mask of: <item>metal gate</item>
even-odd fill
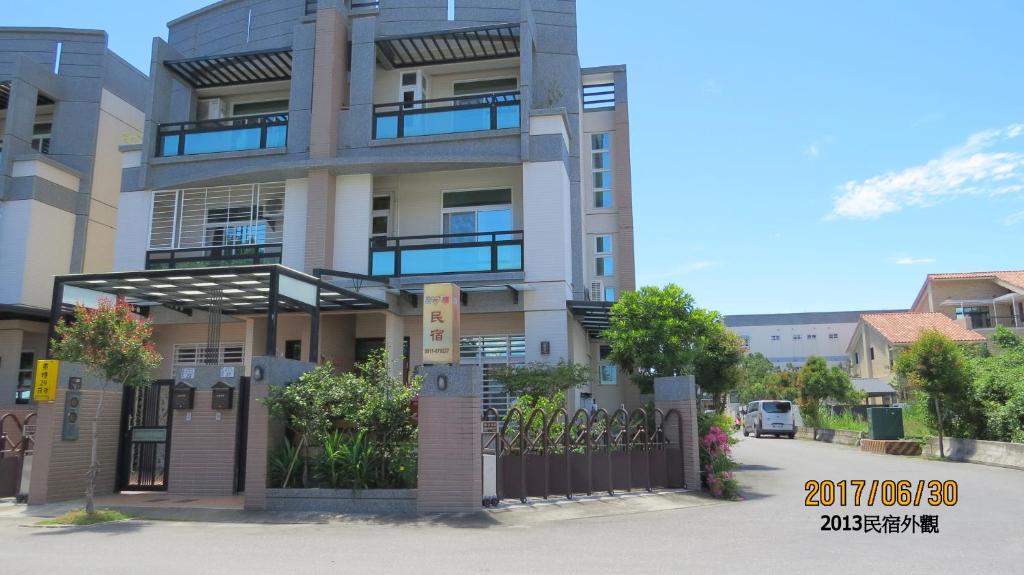
[[[34,446],[35,420],[37,414],[33,412],[17,413],[0,413],[0,497],[10,497],[22,494],[22,477],[26,459],[32,455]]]
[[[170,395],[174,380],[159,380],[144,388],[126,387],[123,397],[121,430],[122,436],[119,453],[118,490],[155,491],[166,490],[170,455],[171,424]]]
[[[572,496],[600,492],[631,491],[635,489],[678,488],[683,486],[682,454],[683,436],[681,414],[675,410],[668,411],[636,409],[631,412],[620,409],[611,414],[601,408],[592,412],[581,409],[570,416],[564,408],[548,414],[539,409],[524,411],[514,407],[501,419],[495,409],[484,410],[485,428],[490,421],[491,431],[483,435],[483,450],[496,456],[496,486],[498,499],[518,499],[525,502],[528,497]]]

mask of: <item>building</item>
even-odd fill
[[[53,277],[66,274],[111,271],[121,187],[121,145],[138,143],[142,136],[147,77],[108,49],[106,33],[95,30],[0,27],[0,278],[0,407],[29,402],[35,361],[45,357]]]
[[[1024,271],[997,271],[985,272],[929,274],[914,301],[911,312],[937,312],[962,322],[967,328],[989,337],[998,325],[1008,327],[1020,334],[1024,334]]]
[[[965,344],[982,343],[986,341],[985,337],[943,314],[936,312],[904,312],[900,313],[863,313],[847,348],[851,369],[851,374],[853,378],[881,379],[890,380],[892,375],[895,359],[901,349],[911,345],[925,330],[935,330],[956,342]]]
[[[125,149],[113,274],[67,276],[58,280],[54,295],[65,304],[122,296],[155,322],[155,344],[166,360],[157,378],[174,378],[180,369],[205,364],[236,366],[247,375],[253,356],[265,355],[332,363],[345,370],[383,345],[406,374],[421,363],[423,284],[454,281],[462,289],[462,362],[485,365],[567,360],[592,366],[596,381],[568,399],[571,408],[593,401],[609,407],[640,402],[635,387],[602,360],[606,353],[597,337],[618,294],[635,288],[626,75],[624,66],[581,69],[576,44],[576,3],[554,0],[496,3],[490,0],[420,0],[365,2],[282,0],[223,0],[168,23],[168,40],[154,39],[143,142]],[[512,399],[488,379],[484,405],[505,409]]]
[[[848,362],[847,347],[854,333],[861,314],[877,312],[852,311],[820,312],[776,314],[730,315],[725,318],[726,326],[745,341],[749,353],[761,353],[779,368],[802,366],[810,356],[822,356],[830,366],[844,365]]]

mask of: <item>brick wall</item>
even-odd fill
[[[66,388],[65,371],[62,367],[60,388],[56,401],[38,404],[37,427],[29,501],[31,505],[84,497],[85,477],[90,461],[92,423],[100,393],[97,389],[84,389],[81,393],[81,420],[78,441],[65,441],[61,439]],[[96,496],[113,493],[115,488],[117,456],[119,439],[122,393],[119,387],[110,386],[104,395],[104,401],[98,424],[98,456],[100,471],[96,484]]]
[[[667,417],[665,421],[665,429],[666,437],[673,443],[677,442],[679,421],[683,427],[682,444],[683,455],[682,457],[684,488],[700,490],[699,457],[698,446],[699,446],[696,402],[692,400],[674,401],[656,401],[656,407],[666,414],[673,410],[679,411],[681,418]]]
[[[168,488],[169,493],[179,495],[232,495],[234,487],[236,432],[238,402],[237,391],[233,410],[222,410],[219,422],[216,413],[211,407],[212,392],[208,390],[196,390],[190,422],[186,418],[189,412],[182,410],[173,411],[173,418]]]
[[[482,493],[480,432],[481,397],[458,397],[424,396],[419,401],[419,458],[417,506],[420,513],[454,512],[472,512],[480,510]]]

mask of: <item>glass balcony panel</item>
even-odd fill
[[[179,147],[180,135],[168,135],[162,137],[161,145],[162,152],[162,156],[165,157],[177,156]]]
[[[239,130],[208,132],[195,133],[186,135],[185,144],[185,155],[202,154],[221,152],[260,149],[260,128],[249,128]]]
[[[375,139],[387,139],[483,131],[494,129],[516,128],[520,126],[519,92],[488,94],[471,97],[462,97],[375,105]]]
[[[267,133],[266,148],[270,149],[284,147],[287,145],[287,141],[288,125],[276,125],[267,127]]]
[[[520,244],[511,244],[507,245],[499,245],[497,249],[497,269],[503,271],[515,271],[522,270],[523,266],[523,246]]]
[[[471,247],[456,247],[408,250],[402,253],[402,275],[424,275],[428,274],[487,271],[491,270],[491,254],[489,246],[475,246]]]
[[[505,105],[497,107],[497,129],[516,128],[520,127],[520,107],[518,103],[514,105]]]
[[[398,137],[398,116],[379,116],[375,119],[376,123],[376,139],[394,139]]]
[[[395,273],[395,251],[376,251],[372,253],[371,264],[371,275],[382,276],[393,276]]]

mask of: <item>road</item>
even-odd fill
[[[684,509],[546,522],[538,511],[537,519],[509,527],[484,520],[440,522],[378,522],[283,525],[161,522],[132,522],[73,531],[21,527],[13,520],[0,520],[0,538],[5,544],[0,571],[12,573],[292,573],[655,573],[966,573],[1024,573],[1024,472],[991,467],[866,454],[850,448],[786,439],[746,439],[734,451],[744,467],[738,474],[747,498],[737,503],[711,503]],[[959,483],[959,502],[954,508],[923,509],[875,508],[804,508],[804,482],[811,479],[954,480]],[[841,514],[938,514],[939,534],[874,534],[820,531],[821,513]]]

